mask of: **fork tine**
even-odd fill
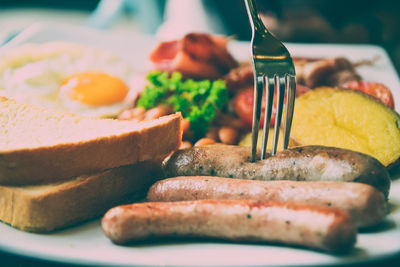
[[[283,106],[284,97],[285,89],[285,85],[284,78],[282,78],[277,75],[274,76],[275,84],[277,91],[276,111],[275,120],[274,131],[272,148],[271,155],[275,155],[277,150],[277,146],[279,138],[279,133],[282,116]],[[284,81],[281,83],[282,79]]]
[[[264,84],[264,76],[260,76],[256,75],[254,81],[254,97],[252,125],[252,134],[251,157],[251,161],[254,163],[257,149],[258,134],[260,122],[262,99]]]
[[[283,149],[287,149],[289,141],[290,134],[293,116],[294,110],[295,101],[296,93],[296,77],[291,75],[286,75],[285,79],[286,89],[286,110],[285,117],[284,132],[284,136]]]
[[[270,79],[268,76],[267,78],[263,80],[266,81],[266,102],[264,116],[264,124],[262,139],[261,156],[261,160],[265,159],[266,155],[267,145],[268,142],[269,128],[272,112],[274,93],[275,88],[274,78]]]
[[[257,11],[255,0],[244,0],[245,2],[248,15],[252,31],[251,45],[250,47],[255,84],[252,133],[252,152],[251,161],[254,162],[257,148],[257,145],[263,88],[268,80],[267,100],[264,119],[264,126],[261,151],[261,159],[265,158],[267,145],[271,112],[273,107],[274,90],[277,90],[276,118],[273,136],[272,155],[276,154],[277,147],[279,136],[283,110],[283,103],[286,90],[288,96],[286,104],[287,108],[285,113],[284,148],[285,150],[288,146],[290,129],[293,113],[295,90],[295,70],[292,59],[289,52],[286,47],[269,32],[262,21]],[[290,77],[286,78],[289,73]]]

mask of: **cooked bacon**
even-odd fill
[[[236,67],[237,63],[230,53],[227,49],[227,43],[228,39],[225,37],[213,36],[209,34],[191,33],[184,36],[182,39],[165,42],[160,43],[150,54],[150,60],[158,70],[171,72],[178,71],[188,78],[203,79],[217,79],[229,72],[230,69]]]
[[[211,62],[221,69],[223,73],[227,73],[230,69],[236,67],[237,63],[231,54],[227,51],[227,38],[223,38],[219,37],[215,38],[210,35],[200,34],[196,34],[192,33],[187,35],[182,39],[183,45],[183,49],[193,58],[203,61]]]

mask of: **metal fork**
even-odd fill
[[[244,0],[252,29],[251,49],[252,63],[254,74],[254,99],[252,129],[252,143],[251,150],[252,154],[251,161],[255,161],[256,155],[258,134],[259,130],[262,100],[264,88],[266,91],[266,104],[264,118],[264,124],[261,151],[261,158],[265,160],[269,129],[273,105],[274,91],[277,90],[276,113],[273,140],[271,155],[276,154],[283,109],[284,96],[286,90],[286,110],[285,115],[283,149],[288,147],[290,133],[293,115],[296,90],[296,76],[293,61],[286,47],[272,35],[263,23],[257,11],[255,0]]]

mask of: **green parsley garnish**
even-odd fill
[[[228,101],[228,92],[224,81],[220,80],[212,81],[208,80],[196,81],[189,79],[183,80],[182,75],[178,72],[174,72],[170,76],[168,72],[153,71],[148,74],[147,79],[149,83],[145,88],[137,102],[137,106],[149,109],[161,104],[172,106],[175,112],[181,112],[183,117],[189,120],[191,129],[195,135],[195,138],[200,138],[204,136],[208,129],[212,121],[216,118],[218,111],[224,108]]]

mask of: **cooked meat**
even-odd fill
[[[324,58],[320,59],[306,58],[294,58],[294,62],[296,71],[296,77],[297,83],[312,88],[320,86],[339,86],[345,82],[352,80],[361,80],[360,76],[356,71],[354,65],[348,59],[341,57],[335,58]],[[253,83],[253,72],[251,62],[242,62],[238,67],[231,70],[224,78],[231,93],[233,94],[242,89],[251,86]]]
[[[301,79],[302,79],[307,87],[313,88],[324,85],[329,86],[338,86],[345,81],[354,80],[360,80],[361,78],[357,73],[352,64],[348,59],[341,57],[335,58],[328,58],[309,62],[303,65],[302,68],[297,68],[302,75]]]
[[[194,147],[187,149],[176,151],[165,163],[163,168],[167,177],[182,176],[215,176],[255,180],[282,180],[327,181],[357,182],[369,184],[373,186],[383,193],[387,198],[390,186],[390,180],[389,175],[386,169],[379,161],[372,157],[361,153],[349,150],[338,148],[318,146],[310,146],[296,147],[281,151],[274,156],[270,156],[265,159],[254,162],[250,162],[250,158],[251,152],[249,147],[222,145],[209,145],[201,147]]]
[[[241,89],[248,87],[253,85],[254,81],[252,65],[251,65],[250,61],[248,62],[244,62],[240,63],[238,67],[231,69],[231,71],[226,75],[223,78],[225,81],[230,94],[234,94]]]
[[[224,37],[218,37],[207,34],[195,33],[191,33],[186,35],[180,40],[169,41],[160,43],[150,54],[150,60],[158,70],[171,72],[178,71],[182,73],[186,78],[205,79],[217,79],[228,73],[230,69],[236,67],[237,63],[230,53],[227,49],[228,38]]]
[[[262,181],[226,178],[210,176],[182,176],[165,179],[157,182],[151,186],[147,194],[147,201],[176,201],[210,199],[234,199],[285,202],[292,202],[322,206],[339,208],[350,214],[357,227],[368,227],[378,224],[387,215],[387,204],[383,194],[373,187],[369,185],[360,183],[352,183],[317,181],[313,182],[297,181]]]
[[[198,237],[207,237],[241,241],[272,242],[304,246],[334,252],[345,252],[352,248],[356,240],[356,230],[348,214],[338,209],[291,203],[264,202],[245,200],[199,200],[195,201],[169,202],[155,202],[139,203],[116,207],[108,211],[102,219],[102,227],[105,234],[114,242],[120,244],[144,240],[156,237],[177,237],[181,236]]]

